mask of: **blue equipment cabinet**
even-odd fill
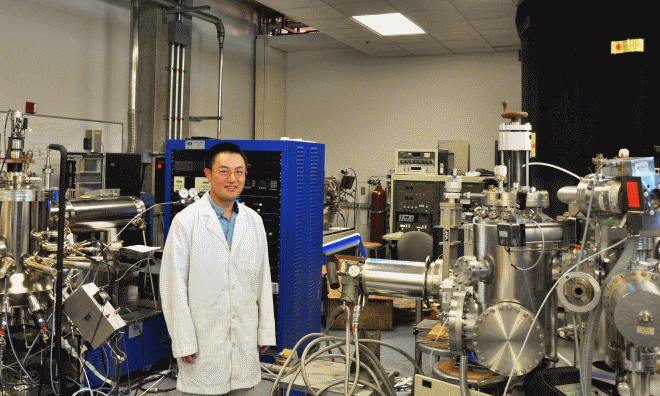
[[[310,333],[321,332],[321,270],[323,263],[322,242],[323,222],[324,174],[324,160],[325,148],[323,144],[289,140],[268,141],[260,140],[231,140],[246,152],[249,162],[244,191],[240,197],[241,201],[259,213],[264,221],[269,249],[269,256],[274,293],[275,312],[277,327],[277,350],[292,348],[299,339]],[[224,140],[169,140],[166,147],[165,202],[177,201],[179,187],[201,189],[206,179],[203,172],[206,151]],[[174,205],[166,205],[164,211],[165,239],[170,228],[171,220],[183,207]]]

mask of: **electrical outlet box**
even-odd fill
[[[365,195],[366,193],[366,189],[365,187],[361,187],[361,195]]]
[[[525,224],[510,224],[497,224],[498,240],[498,245],[506,247],[520,247],[526,245],[525,230]]]

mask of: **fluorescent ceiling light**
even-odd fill
[[[355,16],[351,17],[368,28],[384,36],[400,35],[421,34],[425,33],[422,29],[415,24],[400,13],[391,13],[387,14]]]

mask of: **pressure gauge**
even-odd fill
[[[360,273],[360,267],[354,265],[350,267],[348,271],[349,276],[356,278]]]
[[[188,190],[189,197],[194,199],[194,197],[198,197],[198,191],[193,187]]]
[[[187,199],[190,195],[188,190],[184,188],[183,188],[179,190],[178,193],[180,197],[180,198]]]

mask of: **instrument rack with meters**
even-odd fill
[[[439,175],[402,175],[396,174],[392,175],[391,202],[392,214],[390,218],[390,232],[422,231],[432,235],[434,226],[440,224],[440,203],[444,201],[444,187],[447,176]],[[482,177],[468,177],[462,176],[462,192],[483,192],[484,184]]]
[[[438,150],[396,150],[395,153],[396,174],[419,174],[438,175]]]
[[[244,150],[249,161],[244,190],[239,199],[262,216],[267,237],[274,296],[278,350],[292,348],[304,335],[321,331],[321,270],[323,263],[322,243],[323,231],[324,166],[325,145],[317,143],[288,140],[269,141],[259,140],[231,140]],[[223,141],[217,140],[168,140],[166,153],[165,190],[165,202],[178,201],[180,188],[195,188],[202,193],[209,188],[203,172],[206,150]],[[165,239],[173,218],[184,206],[165,205]]]

